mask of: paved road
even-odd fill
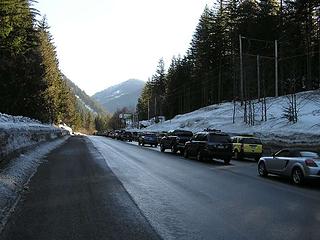
[[[303,187],[292,186],[287,180],[276,177],[262,178],[257,175],[256,162],[245,162],[233,161],[230,166],[226,166],[219,162],[203,163],[192,160],[188,160],[170,153],[161,153],[153,148],[142,147],[101,137],[89,137],[104,157],[112,170],[117,176],[147,218],[159,234],[165,239],[251,239],[255,240],[272,239],[284,240],[289,239],[320,239],[320,184],[309,184]]]
[[[276,177],[265,179],[257,176],[255,162],[243,162],[233,161],[231,165],[225,166],[221,162],[203,163],[192,160],[188,160],[170,153],[161,153],[158,149],[139,146],[102,137],[73,137],[63,146],[55,150],[47,157],[47,161],[41,165],[37,173],[32,179],[29,190],[24,196],[24,200],[18,206],[17,210],[0,238],[5,240],[14,239],[155,239],[159,236],[164,239],[230,239],[234,240],[241,239],[263,240],[267,239],[292,240],[297,239],[320,240],[320,184],[309,184],[303,187],[292,186],[287,180]]]
[[[0,240],[49,240],[54,239],[61,240],[68,239],[84,240],[121,239],[126,240],[135,239],[139,240],[148,239],[160,239],[122,185],[110,170],[101,156],[95,152],[91,142],[86,137],[71,137],[64,145],[50,153],[43,164],[41,164],[37,172],[30,182],[29,191],[24,194],[23,199],[18,205],[14,214],[0,236]]]

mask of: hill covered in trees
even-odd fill
[[[320,5],[318,0],[220,0],[212,8],[206,7],[201,16],[188,49],[184,56],[173,57],[168,69],[165,69],[163,60],[160,60],[155,73],[146,84],[138,101],[137,110],[140,120],[159,115],[164,115],[168,118],[198,109],[202,107],[231,100],[239,101],[246,106],[255,99],[262,101],[269,96],[278,96],[308,90],[318,89],[320,85]]]
[[[87,96],[86,92],[79,88],[78,86],[65,76],[63,74],[63,77],[71,91],[75,95],[77,99],[77,103],[82,111],[89,110],[92,114],[97,115],[104,115],[108,114],[106,112],[101,105],[94,100],[88,95]]]

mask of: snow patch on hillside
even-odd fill
[[[190,130],[194,132],[201,131],[207,128],[219,129],[232,134],[253,134],[261,137],[268,141],[277,140],[285,142],[307,142],[310,144],[320,144],[320,90],[315,91],[310,91],[297,94],[298,122],[294,124],[289,122],[283,115],[284,109],[288,104],[288,97],[284,96],[276,98],[267,98],[267,121],[261,121],[261,103],[256,103],[255,108],[255,126],[250,126],[244,123],[243,117],[244,109],[239,103],[236,105],[235,118],[235,123],[233,123],[233,118],[234,104],[230,102],[208,106],[192,112],[176,116],[172,119],[160,124],[154,124],[144,129],[148,131],[167,131],[173,129],[181,129]]]

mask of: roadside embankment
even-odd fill
[[[60,128],[55,127],[51,125],[41,124],[40,122],[24,117],[16,116],[12,116],[5,114],[0,114],[0,162],[19,156],[19,154],[26,150],[36,146],[41,143],[45,142],[68,135],[69,133],[68,131]]]

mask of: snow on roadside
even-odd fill
[[[0,113],[0,129],[7,129],[21,127],[37,127],[44,128],[44,127],[48,128],[52,128],[52,125],[46,125],[41,123],[40,121],[21,116],[14,116],[6,114]]]
[[[230,102],[208,106],[189,113],[175,116],[174,118],[163,123],[155,124],[143,129],[143,131],[167,131],[173,129],[181,129],[190,130],[194,132],[201,131],[207,128],[219,129],[232,134],[253,134],[260,137],[267,142],[275,141],[281,141],[285,143],[307,143],[313,145],[320,145],[320,90],[297,93],[298,122],[294,124],[288,122],[283,116],[283,110],[287,105],[288,100],[286,96],[275,98],[267,98],[267,121],[261,121],[261,104],[256,104],[255,125],[253,126],[246,125],[243,121],[243,109],[238,103],[236,110],[235,123],[232,122],[233,110],[233,103]]]
[[[19,116],[13,116],[5,114],[0,113],[0,162],[3,157],[8,156],[13,153],[20,150],[33,146],[39,143],[54,139],[61,136],[68,134],[67,130],[51,125],[47,124],[43,124],[36,120],[25,117]]]
[[[0,171],[0,233],[10,214],[14,209],[15,205],[18,201],[21,193],[30,179],[35,173],[39,165],[47,154],[64,143],[70,136],[67,136],[50,142],[44,143],[38,147],[29,151],[28,153],[22,154],[17,158],[10,161],[6,167]]]

